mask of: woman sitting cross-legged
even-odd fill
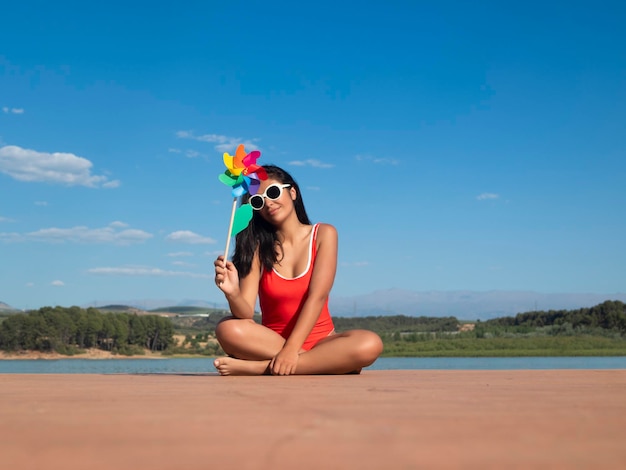
[[[383,346],[378,334],[364,330],[352,330],[336,334],[328,308],[328,299],[334,280],[337,262],[338,239],[336,229],[328,224],[311,224],[306,213],[298,185],[287,172],[273,165],[263,166],[268,175],[267,180],[261,181],[259,192],[243,201],[251,204],[254,214],[249,226],[237,235],[233,262],[225,262],[222,255],[215,262],[215,282],[227,299],[232,316],[221,321],[216,328],[217,339],[228,356],[215,359],[214,365],[221,375],[251,375],[336,374],[359,373],[363,367],[371,365],[381,354]],[[253,318],[257,295],[262,313],[262,324],[256,323]]]

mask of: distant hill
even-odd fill
[[[151,313],[172,313],[182,315],[192,315],[212,313],[217,309],[211,308],[204,307],[184,306],[169,306],[150,310]],[[218,309],[220,312],[224,309]]]
[[[122,311],[124,311],[136,308],[127,305],[121,304],[112,304],[110,305],[105,305],[98,307],[96,307],[100,310]]]
[[[135,308],[146,311],[153,311],[159,309],[164,309],[174,307],[186,307],[213,308],[223,308],[227,305],[226,302],[219,303],[206,301],[202,300],[192,299],[175,300],[171,299],[134,299],[130,300],[115,300],[91,302],[91,303],[83,305],[84,308],[91,307],[100,309],[119,305]]]
[[[608,300],[618,300],[626,303],[626,293],[605,294],[583,293],[543,293],[528,291],[418,291],[397,289],[389,289],[356,296],[342,297],[331,294],[329,305],[332,316],[340,317],[394,315],[440,317],[453,316],[461,320],[486,320],[536,310],[567,310],[592,307]],[[187,299],[179,301],[169,299],[141,299],[99,303],[105,307],[97,307],[96,303],[87,305],[99,309],[118,304],[145,311],[160,311],[196,313],[195,308],[210,310],[227,308],[226,302],[210,302],[201,300]]]
[[[120,304],[113,304],[111,305],[106,305],[99,307],[95,307],[101,312],[128,313],[140,315],[146,315],[150,314],[150,312],[134,307],[126,305]]]
[[[0,313],[9,313],[21,311],[18,309],[16,309],[7,304],[3,302],[0,302]]]
[[[180,315],[197,315],[217,312],[224,313],[224,308],[203,307],[189,306],[178,306],[180,305],[162,307],[146,310],[134,306],[120,303],[97,306],[90,305],[90,307],[95,308],[101,312],[124,313],[143,315],[161,315],[165,314]]]
[[[396,289],[390,289],[352,297],[332,297],[329,304],[332,315],[347,317],[377,315],[395,315],[441,317],[451,316],[466,320],[484,320],[536,310],[565,310],[591,307],[607,300],[626,301],[626,293],[607,294],[543,293],[528,291],[427,291],[422,292]]]

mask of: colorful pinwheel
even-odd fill
[[[232,187],[233,204],[232,208],[230,224],[224,258],[225,261],[228,255],[229,247],[231,238],[247,227],[252,217],[253,211],[249,204],[243,204],[237,209],[238,198],[247,193],[251,195],[256,194],[260,185],[260,181],[267,179],[267,174],[263,168],[256,163],[261,154],[258,150],[253,151],[247,154],[242,143],[237,148],[234,156],[224,153],[223,160],[227,169],[224,173],[219,175],[219,180],[228,186]]]
[[[227,185],[232,187],[232,194],[234,198],[240,197],[246,193],[252,195],[256,194],[261,180],[267,179],[267,175],[264,169],[255,163],[260,156],[260,152],[256,150],[246,154],[243,144],[239,144],[234,157],[225,152],[223,159],[227,169],[225,173],[219,175],[220,181]]]

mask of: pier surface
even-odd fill
[[[406,371],[365,371],[360,375],[336,376],[251,377],[222,377],[212,374],[91,375],[79,374],[0,374],[0,467],[15,470],[29,469],[100,470],[206,468],[235,469],[456,469],[549,469],[626,469],[626,370]]]

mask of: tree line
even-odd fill
[[[196,336],[200,334],[214,334],[215,327],[220,320],[228,316],[228,311],[214,309],[208,318],[182,317],[172,319],[155,315],[141,315],[125,312],[102,312],[94,308],[83,309],[78,307],[44,307],[35,311],[10,315],[0,323],[0,349],[8,351],[54,351],[64,354],[71,354],[85,348],[97,348],[122,354],[142,353],[145,349],[170,353],[175,352],[174,333]],[[531,311],[511,317],[502,317],[476,323],[473,331],[459,332],[460,323],[456,317],[413,317],[401,315],[385,315],[362,317],[333,317],[337,332],[363,328],[380,334],[387,348],[394,344],[407,343],[474,339],[479,341],[499,338],[560,336],[571,337],[586,335],[607,337],[623,342],[626,335],[626,304],[619,301],[607,301],[594,307],[572,310]],[[255,321],[260,322],[260,315],[255,315]]]
[[[510,316],[475,322],[475,329],[461,333],[461,336],[482,338],[486,335],[523,334],[532,333],[569,336],[576,334],[609,334],[626,335],[626,304],[619,301],[607,301],[594,307],[570,310],[533,311]],[[461,322],[454,316],[440,317],[393,315],[379,315],[362,317],[332,317],[338,332],[354,329],[368,329],[385,337],[400,338],[409,341],[423,341],[430,337],[450,337],[450,333],[458,333]],[[226,310],[204,310],[211,315],[207,318],[180,317],[172,319],[176,330],[185,334],[196,334],[200,332],[213,332],[218,322],[229,315]],[[261,323],[261,315],[255,315],[254,320]]]
[[[125,354],[139,353],[146,349],[153,351],[164,351],[174,343],[174,327],[168,318],[152,315],[139,315],[123,313],[103,313],[93,308],[84,309],[77,307],[45,307],[23,314],[14,314],[4,320],[0,325],[0,349],[7,351],[17,351],[32,350],[46,352],[58,352],[64,354],[70,354],[84,348],[95,348]]]
[[[569,327],[574,330],[604,329],[626,334],[626,304],[620,301],[606,301],[593,307],[570,310],[533,311],[519,314],[513,317],[501,317],[482,322],[481,327],[487,330],[494,328],[532,329],[553,326]]]
[[[457,331],[459,323],[458,319],[452,316],[446,317],[429,317],[423,316],[417,317],[413,317],[401,315],[382,315],[380,316],[354,317],[333,317],[333,322],[337,331],[344,331],[354,329],[365,329],[373,331],[379,334],[411,333],[428,332],[450,332]]]

